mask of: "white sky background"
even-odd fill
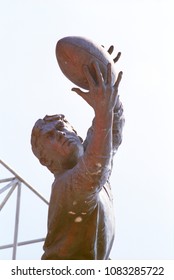
[[[7,0],[0,2],[0,32],[1,36],[0,55],[0,158],[14,170],[46,198],[49,199],[51,185],[53,178],[47,169],[41,166],[32,153],[30,147],[30,135],[34,122],[39,118],[49,114],[64,113],[80,134],[84,137],[93,117],[93,112],[81,98],[71,91],[72,85],[61,72],[57,64],[55,53],[55,45],[60,38],[71,35],[80,36],[85,36],[108,47],[114,43],[116,53],[121,50],[122,56],[115,68],[124,72],[119,92],[124,106],[126,122],[124,129],[123,142],[115,158],[111,181],[114,195],[116,222],[116,238],[111,255],[111,259],[174,259],[174,178],[173,174],[174,138],[174,129],[173,125],[174,115],[173,105],[174,83],[173,73],[174,61],[174,36],[173,32],[174,20],[174,6],[173,1],[163,0],[90,0],[86,1],[76,0],[70,1],[40,0]],[[46,233],[47,208],[26,190],[23,190],[23,202],[21,208],[21,221],[19,231],[19,241],[44,237]],[[2,211],[0,219],[0,245],[13,242],[14,197]],[[18,248],[18,259],[39,259],[42,253],[42,244]],[[0,259],[6,259],[11,258],[11,250],[0,251]],[[0,167],[0,179],[5,176]]]

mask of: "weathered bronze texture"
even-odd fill
[[[54,175],[55,178],[52,187],[48,217],[48,231],[44,246],[43,260],[102,260],[109,259],[110,252],[113,244],[115,231],[113,201],[109,179],[111,174],[113,162],[113,158],[118,148],[122,141],[122,130],[124,123],[123,108],[118,95],[118,89],[122,76],[122,72],[119,72],[115,84],[112,83],[111,64],[108,62],[106,79],[104,79],[97,61],[93,61],[92,66],[95,72],[95,81],[89,67],[84,65],[83,70],[89,86],[89,92],[84,92],[79,88],[73,88],[72,90],[82,97],[93,109],[95,114],[92,124],[88,131],[84,142],[67,120],[63,114],[48,116],[38,120],[34,126],[32,131],[31,142],[33,152],[39,160],[41,164],[46,166]],[[109,49],[109,53],[113,52],[113,47]]]
[[[114,62],[115,62],[110,54],[105,48],[93,41],[85,37],[73,36],[69,36],[61,39],[57,42],[56,49],[56,57],[60,68],[65,76],[73,83],[77,86],[84,89],[89,90],[89,84],[83,71],[83,65],[88,65],[91,74],[95,80],[96,76],[96,72],[92,66],[92,61],[97,60],[103,77],[106,78],[107,68],[107,64],[111,62],[112,78],[114,82],[117,76],[115,71]],[[110,47],[109,51],[113,52]]]

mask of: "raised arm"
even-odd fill
[[[112,142],[113,152],[113,156],[114,156],[116,152],[122,141],[122,132],[125,121],[123,113],[123,107],[118,95],[116,104],[114,108],[113,127],[112,126],[113,137]],[[86,149],[91,138],[93,133],[94,128],[95,116],[92,122],[92,125],[88,130],[86,138],[84,142],[84,148],[86,151]],[[107,51],[110,55],[113,55],[114,50],[114,46],[112,44]],[[121,52],[118,52],[115,58],[113,58],[113,62],[116,63],[119,59],[121,55]],[[103,46],[102,46],[103,48],[105,47]]]
[[[112,131],[112,140],[113,156],[114,156],[119,147],[122,142],[122,133],[125,120],[123,113],[123,107],[118,95],[118,97],[117,102],[113,112],[114,112],[113,122]],[[91,127],[88,129],[86,138],[83,144],[84,148],[85,151],[87,147],[89,142],[90,142],[94,129],[95,118],[94,116]]]
[[[84,72],[88,81],[89,85],[89,92],[84,92],[77,88],[73,88],[72,90],[78,93],[94,110],[95,116],[95,120],[93,126],[93,132],[90,140],[87,146],[82,160],[83,160],[86,167],[87,172],[90,174],[102,175],[110,172],[113,150],[113,145],[112,141],[113,137],[113,131],[114,109],[116,105],[118,96],[118,87],[122,77],[122,72],[119,73],[116,81],[114,85],[112,83],[111,66],[112,65],[108,64],[107,71],[107,77],[105,81],[103,77],[99,68],[99,65],[95,62],[93,66],[95,70],[97,79],[96,82],[93,78],[88,67],[84,65]]]

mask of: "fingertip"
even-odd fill
[[[123,74],[123,72],[121,70],[118,75],[118,82],[120,82],[122,78]]]
[[[79,88],[73,88],[70,90],[77,93],[78,89]]]
[[[113,60],[115,64],[119,59],[121,55],[121,52],[118,52],[117,56],[113,59]]]
[[[95,67],[99,65],[97,60],[92,60],[91,63],[92,66]]]
[[[107,65],[107,70],[111,72],[111,64],[110,61]]]
[[[100,65],[99,64],[97,60],[92,60],[91,63],[92,68],[94,69],[97,76],[101,73]],[[92,72],[90,72],[92,79],[93,77]]]
[[[108,50],[108,53],[111,54],[112,54],[113,50],[114,50],[114,46],[112,45],[111,45]]]
[[[118,78],[121,79],[123,75],[123,71],[120,71],[118,74]]]
[[[117,79],[115,83],[114,87],[118,88],[120,82],[122,78],[123,73],[121,70],[118,74]]]

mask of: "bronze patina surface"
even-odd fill
[[[113,162],[113,158],[122,140],[122,130],[124,123],[123,108],[118,95],[118,89],[122,76],[122,72],[119,72],[115,84],[112,83],[111,64],[108,63],[106,79],[102,75],[97,61],[94,61],[92,65],[95,72],[95,81],[88,66],[84,65],[83,70],[89,85],[89,90],[87,93],[78,88],[71,89],[82,97],[94,110],[95,116],[84,141],[82,139],[68,122],[63,114],[48,116],[38,120],[33,127],[31,138],[32,149],[34,154],[39,160],[41,164],[46,166],[54,175],[54,181],[52,187],[48,217],[48,231],[44,246],[43,260],[102,260],[109,259],[110,252],[113,245],[115,230],[113,203],[111,188],[109,181],[112,169]],[[110,47],[110,53],[114,50]]]

